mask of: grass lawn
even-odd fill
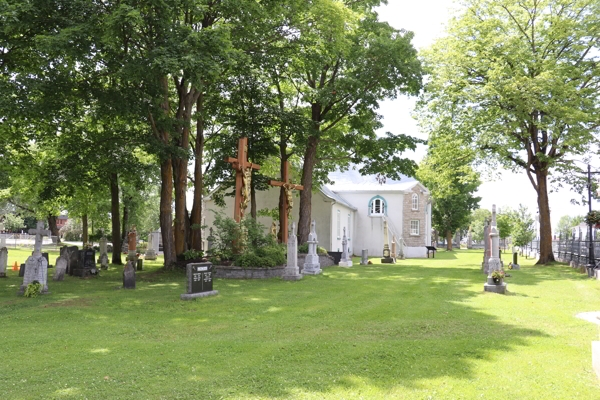
[[[600,283],[561,264],[545,267],[533,266],[533,261],[521,259],[521,269],[508,278],[508,296],[483,292],[485,277],[480,271],[482,251],[439,252],[434,259],[404,260],[395,265],[358,266],[350,268],[327,267],[323,274],[292,282],[278,280],[215,280],[220,295],[186,302],[179,299],[186,283],[183,272],[159,272],[161,260],[145,263],[146,271],[137,273],[137,290],[114,289],[122,285],[122,267],[113,267],[92,279],[66,277],[62,283],[50,280],[54,270],[49,270],[49,294],[31,299],[15,295],[22,279],[9,268],[7,279],[0,279],[0,399],[457,399],[600,399],[600,384],[591,368],[591,340],[599,340],[599,326],[574,317],[579,312],[600,310]],[[30,252],[10,250],[8,263],[23,262]],[[50,254],[51,264],[58,254]]]

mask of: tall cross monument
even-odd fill
[[[36,229],[30,229],[29,234],[36,234],[35,240],[34,251],[32,254],[34,256],[41,256],[41,250],[43,242],[43,236],[51,236],[51,230],[44,230],[44,222],[38,220],[36,225]]]
[[[288,235],[288,221],[291,216],[291,212],[293,207],[293,190],[302,190],[305,188],[301,185],[297,185],[290,182],[288,167],[288,161],[284,161],[284,165],[283,178],[283,182],[272,180],[269,181],[269,185],[283,187],[285,191],[284,213],[282,221],[282,225],[280,228],[281,234],[282,232],[281,239],[282,243],[287,243]]]
[[[252,169],[260,170],[260,165],[255,164],[248,162],[248,157],[247,153],[248,147],[248,137],[239,138],[238,147],[238,153],[237,158],[233,158],[229,157],[225,158],[226,162],[231,163],[236,172],[236,186],[235,193],[234,220],[239,223],[240,223],[244,215],[245,210],[250,199],[250,189]]]

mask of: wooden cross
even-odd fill
[[[243,217],[250,196],[249,189],[250,182],[249,179],[251,169],[260,169],[260,165],[254,164],[248,162],[247,149],[247,145],[248,137],[239,138],[238,149],[238,158],[225,157],[225,161],[231,163],[236,172],[236,184],[235,195],[234,216],[234,220],[239,223]],[[244,179],[246,179],[247,185],[244,185]]]
[[[280,221],[282,221],[282,225],[280,229],[281,233],[282,233],[281,238],[282,243],[287,243],[288,237],[288,223],[289,211],[291,211],[291,206],[290,206],[292,190],[302,190],[305,188],[301,185],[296,185],[291,183],[289,178],[288,169],[288,161],[284,161],[283,182],[272,180],[269,181],[269,185],[274,186],[284,187],[286,194],[286,198],[284,202],[284,212],[283,219],[280,218]]]

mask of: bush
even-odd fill
[[[246,268],[271,268],[281,264],[277,262],[275,258],[270,256],[260,256],[254,253],[248,252],[237,257],[235,264],[241,267]]]
[[[256,249],[256,254],[261,257],[270,259],[274,266],[281,265],[285,264],[287,260],[285,254],[286,250],[284,245],[276,244],[266,246]]]
[[[308,253],[308,243],[305,243],[299,246],[298,247],[298,253]],[[325,248],[318,246],[317,247],[317,253],[320,254],[327,254],[327,250]]]
[[[24,296],[27,297],[36,297],[41,293],[43,288],[42,284],[37,281],[32,281],[34,282],[29,283],[24,292]]]
[[[190,249],[181,254],[184,260],[189,260],[194,259],[201,258],[204,256],[204,252],[201,250],[196,250]]]

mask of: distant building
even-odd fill
[[[59,230],[67,224],[68,220],[68,216],[64,215],[61,215],[56,218],[56,223],[57,227]]]

